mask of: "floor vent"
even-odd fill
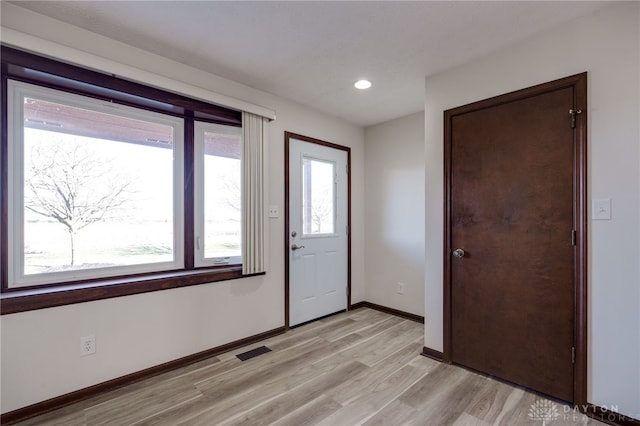
[[[241,361],[245,361],[247,360],[263,354],[266,353],[271,352],[271,349],[265,346],[261,346],[246,352],[236,355]]]

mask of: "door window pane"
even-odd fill
[[[330,234],[335,233],[335,216],[336,212],[335,205],[335,163],[327,161],[304,157],[302,164],[302,185],[303,195],[302,199],[303,233],[307,235]]]

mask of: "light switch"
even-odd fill
[[[269,207],[269,218],[279,218],[279,211],[278,206],[275,206],[273,205]]]
[[[593,220],[611,220],[611,199],[592,199],[592,216]]]

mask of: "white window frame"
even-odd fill
[[[205,244],[204,189],[205,175],[204,166],[205,146],[205,132],[222,133],[228,133],[239,136],[242,136],[242,128],[233,126],[223,125],[199,121],[195,121],[194,124],[194,266],[199,267],[216,266],[238,264],[242,264],[242,256],[214,257],[205,258]]]
[[[166,271],[184,268],[184,120],[180,118],[57,90],[13,80],[7,80],[8,146],[8,240],[9,244],[8,257],[8,288],[15,288],[47,284],[56,284],[73,281],[112,277],[131,274]],[[24,97],[32,97],[47,101],[119,116],[172,126],[174,130],[174,173],[173,200],[174,211],[173,236],[173,261],[65,271],[24,275],[24,105]]]

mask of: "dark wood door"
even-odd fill
[[[513,382],[567,401],[574,401],[575,239],[575,161],[574,128],[569,110],[576,109],[574,87],[562,87],[554,90],[538,92],[508,101],[494,100],[474,110],[448,114],[450,170],[448,178],[449,198],[450,335],[451,361]],[[464,250],[463,257],[457,257],[454,249]]]

